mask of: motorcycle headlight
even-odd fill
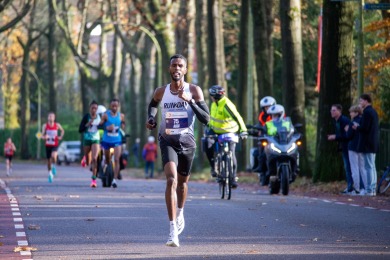
[[[275,143],[271,143],[270,146],[270,147],[273,151],[278,153],[282,153],[282,151],[273,144]]]
[[[287,150],[287,153],[289,153],[293,151],[297,146],[295,143],[292,143],[291,147]]]

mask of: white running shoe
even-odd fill
[[[178,232],[178,235],[180,235],[184,229],[185,225],[185,223],[184,214],[182,213],[183,214],[179,214],[176,219],[176,224]]]
[[[175,247],[179,247],[180,245],[179,246],[178,232],[176,227],[172,225],[171,224],[170,231],[170,232],[168,240],[166,243],[166,246]]]
[[[112,187],[115,188],[117,188],[117,184],[115,179],[113,179],[112,183]]]

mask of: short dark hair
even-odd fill
[[[335,107],[337,110],[342,111],[342,105],[340,104],[333,104],[332,107]]]
[[[372,99],[370,95],[366,93],[365,93],[361,95],[360,98],[361,99],[362,99],[368,102],[368,103],[372,103]]]
[[[112,98],[110,102],[110,103],[115,102],[121,103],[120,102],[118,98]]]
[[[98,105],[98,103],[94,100],[92,100],[90,104],[90,106],[94,105]]]
[[[185,61],[185,62],[187,66],[187,60],[183,55],[179,54],[176,54],[170,57],[170,63],[171,63],[173,59],[181,59]]]

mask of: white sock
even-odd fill
[[[177,208],[177,216],[179,216],[183,215],[184,211],[184,208]]]

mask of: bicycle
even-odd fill
[[[378,181],[377,193],[380,194],[384,194],[390,187],[390,165],[388,165],[385,169],[381,178],[379,182]]]
[[[233,152],[235,152],[230,150],[229,142],[234,142],[238,143],[239,139],[239,135],[232,133],[225,133],[227,134],[215,135],[207,135],[204,137],[214,139],[215,143],[215,150],[214,161],[217,167],[216,168],[217,178],[219,185],[219,192],[222,200],[226,197],[229,201],[231,199],[233,176]]]

